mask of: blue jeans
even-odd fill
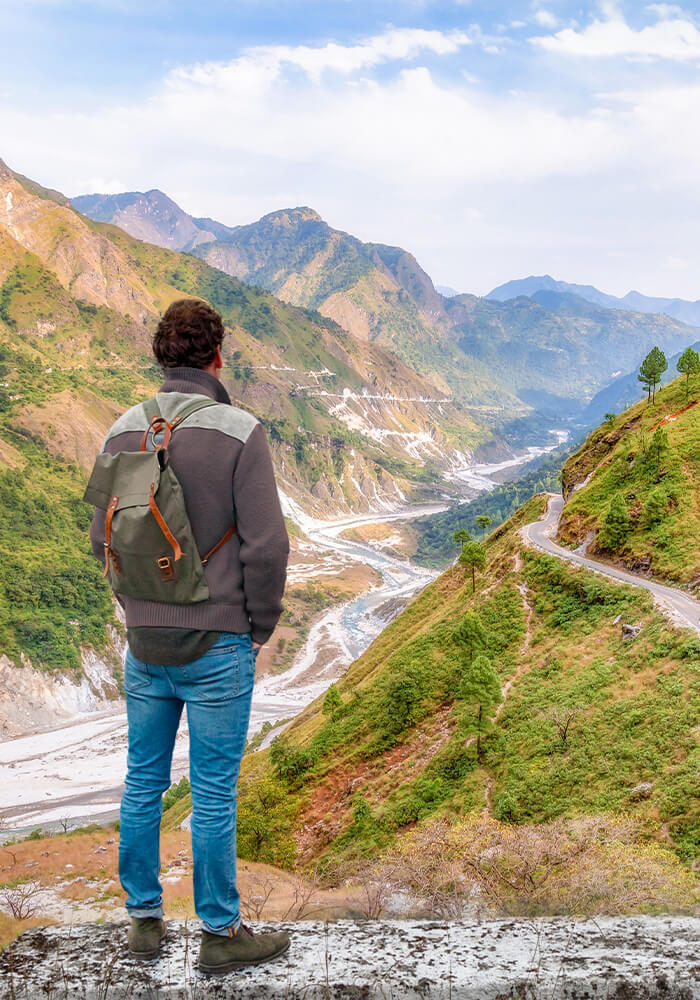
[[[206,655],[184,666],[169,667],[143,663],[127,652],[124,678],[129,732],[127,772],[120,816],[119,874],[130,916],[159,918],[163,913],[160,867],[160,829],[163,793],[169,788],[172,754],[183,705],[187,706],[190,747],[190,776],[193,809],[191,821],[195,910],[207,931],[227,936],[236,931],[240,923],[239,896],[236,885],[236,786],[249,723],[256,659],[249,634],[224,633]]]

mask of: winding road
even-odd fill
[[[648,590],[654,598],[671,616],[676,623],[700,633],[700,603],[682,591],[670,586],[661,584],[636,574],[613,567],[590,558],[576,551],[572,551],[557,544],[553,540],[564,504],[563,496],[554,494],[550,499],[546,514],[542,519],[524,526],[520,531],[525,542],[547,553],[610,578],[616,581]]]

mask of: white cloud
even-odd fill
[[[472,38],[464,31],[445,32],[410,28],[392,28],[382,34],[374,36],[356,45],[343,45],[332,41],[321,47],[303,46],[259,46],[244,53],[243,59],[253,62],[269,72],[278,74],[285,65],[299,68],[313,80],[319,82],[324,72],[331,71],[346,75],[376,66],[384,62],[411,59],[423,52],[439,55],[455,54],[462,47],[472,44]],[[199,66],[195,72],[200,79],[212,70],[216,73],[221,64]]]
[[[551,12],[545,9],[536,10],[535,17],[535,21],[541,26],[549,28],[553,28],[557,26],[558,22],[558,18]]]
[[[366,239],[401,244],[411,250],[436,278],[456,287],[485,291],[515,273],[563,273],[624,293],[625,282],[655,292],[660,259],[683,258],[690,262],[686,271],[664,269],[668,279],[693,285],[700,263],[695,228],[700,168],[700,86],[637,89],[596,95],[575,111],[558,109],[550,93],[491,92],[470,74],[467,57],[448,81],[425,65],[404,62],[426,52],[433,63],[462,49],[463,37],[391,30],[355,46],[252,47],[233,60],[181,68],[167,75],[145,100],[53,115],[39,105],[30,115],[14,105],[0,106],[2,157],[14,168],[70,195],[95,191],[163,189],[191,213],[238,225],[283,207],[310,203],[332,224]],[[690,288],[677,286],[669,294],[691,294]]]
[[[684,17],[684,12],[681,7],[673,4],[661,3],[647,4],[645,9],[655,13],[659,18],[668,19],[672,17]]]
[[[673,13],[669,17],[661,10],[659,19],[655,24],[633,29],[614,8],[607,8],[607,20],[595,20],[583,29],[566,28],[552,35],[531,38],[532,43],[556,54],[598,58],[606,57],[651,58],[684,61],[700,58],[700,30],[688,19]]]

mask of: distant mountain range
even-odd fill
[[[98,194],[81,196],[72,199],[72,206],[95,221],[111,223],[120,227],[134,237],[167,249],[189,251],[200,244],[224,238],[234,230],[206,218],[194,218],[183,211],[173,200],[156,188],[144,193],[130,192],[113,195]]]
[[[431,383],[436,393],[448,394],[471,411],[476,422],[493,427],[542,409],[558,415],[573,414],[620,372],[629,372],[655,343],[671,354],[700,338],[700,332],[667,315],[603,306],[567,288],[532,287],[530,297],[483,298],[446,289],[443,295],[409,251],[379,243],[365,243],[350,234],[330,227],[312,207],[304,206],[271,212],[253,223],[233,227],[189,216],[159,191],[108,196],[90,195],[74,199],[73,205],[93,218],[118,224],[137,237],[187,250],[216,268],[247,283],[263,287],[285,302],[314,310],[337,323],[359,340],[383,345]]]
[[[700,300],[693,301],[676,298],[650,297],[636,291],[631,291],[621,298],[605,293],[590,285],[580,285],[556,280],[548,275],[532,276],[507,282],[492,290],[486,298],[502,302],[522,296],[532,297],[541,292],[571,293],[597,305],[612,309],[632,310],[645,313],[662,313],[691,325],[700,325]]]

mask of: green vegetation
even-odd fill
[[[614,553],[616,558],[633,568],[649,571],[658,578],[693,585],[700,565],[700,495],[696,487],[700,477],[700,408],[694,401],[686,402],[686,379],[678,378],[660,390],[654,406],[644,400],[592,433],[581,447],[567,462],[563,471],[564,494],[569,497],[560,522],[560,538],[568,544],[576,545],[595,534],[589,552]],[[574,492],[574,485],[586,483]]]
[[[0,506],[4,514],[0,521],[0,649],[18,663],[22,652],[28,655],[34,665],[44,669],[80,669],[80,648],[84,643],[101,649],[106,641],[106,624],[113,621],[112,600],[90,548],[88,534],[91,512],[82,502],[83,479],[77,469],[49,457],[41,445],[18,432],[0,425],[0,436],[12,444],[25,461],[21,469],[0,469]]]
[[[484,547],[480,543],[472,541],[466,541],[459,556],[459,563],[471,569],[472,585],[472,593],[475,593],[476,587],[476,573],[477,569],[481,571],[485,568],[485,561],[486,557]]]
[[[173,784],[164,794],[162,803],[164,812],[168,810],[176,803],[190,794],[190,783],[187,776],[183,776],[178,783]]]
[[[337,695],[322,696],[295,720],[269,750],[245,758],[239,788],[239,811],[246,834],[246,857],[311,868],[321,859],[345,863],[398,849],[407,827],[439,819],[450,826],[475,822],[489,803],[491,816],[503,823],[540,828],[564,818],[585,824],[591,816],[604,816],[606,822],[634,822],[636,831],[630,846],[645,871],[645,842],[658,836],[664,823],[681,862],[687,865],[700,855],[700,808],[693,782],[700,760],[693,732],[700,722],[700,642],[686,632],[676,630],[655,610],[648,593],[614,583],[522,547],[516,528],[541,514],[544,500],[535,497],[514,519],[491,534],[486,543],[485,585],[473,595],[469,572],[457,563],[438,578],[379,636],[337,684]],[[623,643],[617,619],[640,623],[642,631],[633,641]],[[259,819],[261,786],[270,807],[263,822]]]
[[[688,399],[690,386],[690,381],[691,377],[695,378],[700,372],[700,354],[691,347],[688,347],[681,355],[677,361],[676,367],[678,372],[685,375],[685,391],[686,399]]]
[[[630,531],[630,522],[629,513],[624,498],[621,494],[615,494],[611,500],[604,517],[599,537],[599,544],[602,549],[613,552],[618,551],[627,539]]]
[[[660,382],[662,377],[668,366],[665,354],[655,345],[641,364],[638,379],[648,390],[648,397],[655,403],[655,397],[656,387]]]

